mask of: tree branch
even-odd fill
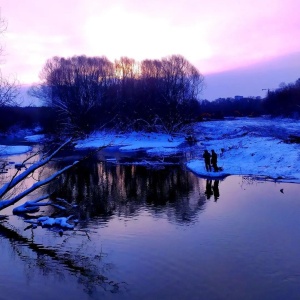
[[[66,171],[71,168],[75,165],[79,163],[79,161],[75,161],[72,165],[69,165],[64,168],[53,174],[47,178],[32,185],[31,187],[24,191],[20,193],[15,197],[9,200],[6,200],[0,201],[0,210],[1,210],[16,203],[17,202],[25,196],[32,192],[40,187],[45,185],[52,181]]]
[[[35,163],[26,170],[17,176],[13,177],[11,181],[3,185],[0,189],[0,198],[2,198],[5,194],[19,183],[21,182],[28,176],[36,170],[41,167],[48,163],[64,146],[71,142],[72,139],[70,138],[53,152],[53,153],[44,159]]]

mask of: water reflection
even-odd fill
[[[25,225],[19,220],[10,218],[9,223],[0,223],[0,238],[5,238],[11,246],[11,252],[18,256],[27,266],[24,271],[29,280],[38,269],[44,279],[54,275],[62,279],[74,276],[87,293],[91,294],[99,286],[106,291],[117,292],[124,288],[125,283],[110,277],[109,269],[114,267],[110,263],[106,263],[99,240],[94,238],[97,233],[97,221],[106,223],[112,221],[116,216],[131,219],[146,211],[152,216],[167,219],[170,223],[183,224],[188,224],[195,221],[197,216],[203,209],[206,201],[203,181],[179,166],[175,166],[159,169],[130,165],[117,165],[97,160],[93,157],[81,163],[75,168],[64,174],[58,179],[40,190],[40,194],[51,193],[53,200],[57,197],[64,198],[70,203],[78,205],[78,209],[72,212],[78,215],[80,222],[76,229],[72,232],[66,232],[61,241],[55,232],[48,232],[41,228],[33,230],[31,226],[20,232],[8,227],[12,222],[16,226]],[[57,160],[39,172],[37,178],[44,178],[68,164],[67,160]],[[44,208],[42,213],[49,215],[56,212],[51,208]],[[29,178],[23,184],[32,184],[33,178]],[[47,243],[49,233],[53,235]],[[27,216],[23,217],[33,218],[32,214]],[[94,237],[89,239],[90,233]]]
[[[215,202],[219,199],[220,195],[219,188],[219,181],[218,179],[214,180],[210,179],[206,179],[206,185],[205,194],[208,201],[213,195],[214,197]]]
[[[28,281],[32,280],[38,273],[43,276],[39,276],[40,280],[43,278],[47,280],[54,276],[57,282],[62,280],[66,277],[72,276],[84,287],[84,291],[90,294],[96,291],[99,287],[105,291],[109,291],[114,293],[122,290],[126,282],[117,282],[112,280],[105,276],[106,271],[111,268],[111,264],[106,262],[106,254],[93,248],[92,252],[86,251],[80,242],[75,244],[70,240],[74,239],[81,241],[90,246],[88,233],[81,235],[77,233],[65,236],[64,239],[60,239],[56,246],[52,237],[51,240],[52,246],[38,243],[39,236],[35,236],[35,230],[30,229],[30,234],[19,233],[14,226],[4,222],[0,222],[0,246],[8,240],[10,247],[9,251],[13,257],[17,256],[20,260],[24,262],[24,273]],[[69,252],[65,247],[67,243],[73,243],[73,249]]]
[[[182,170],[181,166],[169,166],[162,169],[148,168],[142,166],[132,165],[117,165],[110,163],[98,161],[93,158],[82,163],[76,168],[65,174],[57,181],[48,186],[47,192],[70,201],[76,202],[80,208],[80,219],[82,220],[101,216],[101,218],[108,220],[114,215],[122,215],[126,217],[137,215],[141,208],[145,208],[155,215],[165,213],[171,221],[183,223],[192,221],[203,208],[206,201],[204,191],[203,182],[190,172]],[[51,167],[57,170],[63,166],[58,162]],[[215,183],[214,187],[215,191],[219,187]]]
[[[298,299],[300,283],[298,273],[300,264],[298,252],[299,246],[299,185],[249,182],[243,177],[228,177],[224,181],[200,179],[179,167],[170,167],[158,170],[137,166],[123,166],[102,162],[94,158],[81,164],[45,188],[40,193],[50,192],[55,197],[65,198],[71,203],[78,204],[79,226],[72,231],[66,231],[61,238],[56,232],[41,228],[24,230],[24,221],[16,216],[9,215],[9,219],[0,228],[1,266],[2,286],[0,282],[1,295],[6,299],[54,299],[66,294],[72,299],[168,299]],[[58,161],[43,170],[43,177],[62,167],[65,162]],[[48,208],[39,213],[49,215],[54,212]],[[109,292],[120,292],[116,296]],[[284,194],[279,191],[284,188]]]
[[[212,185],[212,180],[210,179],[206,179],[206,187],[205,194],[208,200],[210,199],[213,194]]]
[[[214,180],[213,187],[213,191],[215,202],[219,199],[220,195],[219,188],[219,180]]]

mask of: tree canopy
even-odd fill
[[[300,115],[300,78],[293,83],[287,84],[283,84],[277,89],[273,91],[269,91],[265,100],[264,103],[265,110],[269,112],[270,114],[275,115],[292,116],[296,114]]]
[[[105,57],[97,57],[75,56],[69,58],[55,57],[48,60],[42,70],[40,76],[42,80],[41,86],[35,91],[35,95],[45,100],[47,104],[56,110],[58,123],[64,128],[88,132],[100,126],[138,127],[147,125],[152,130],[157,126],[161,126],[166,130],[170,132],[177,130],[187,121],[196,117],[199,112],[199,97],[204,85],[204,77],[193,65],[180,55],[173,55],[159,60],[145,60],[138,62],[131,58],[122,57],[112,63]]]

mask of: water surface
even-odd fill
[[[60,297],[67,299],[276,299],[299,299],[300,295],[300,203],[299,199],[300,185],[294,184],[257,181],[247,177],[233,176],[220,181],[201,179],[178,165],[158,169],[127,165],[116,165],[93,159],[71,171],[33,196],[50,192],[80,206],[72,212],[80,219],[74,231],[66,231],[61,237],[57,231],[41,228],[23,230],[28,226],[21,217],[13,216],[9,207],[2,212],[10,215],[8,221],[0,223],[1,268],[0,273],[0,299],[53,299]],[[54,209],[45,207],[39,214],[55,213]],[[59,168],[61,163],[51,165],[52,170]]]

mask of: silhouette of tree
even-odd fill
[[[78,130],[88,132],[93,129],[92,126],[95,119],[95,113],[98,107],[107,100],[107,92],[110,86],[113,82],[114,74],[113,64],[104,57],[97,57],[75,56],[67,59],[56,57],[48,60],[43,69],[40,76],[43,82],[36,90],[33,94],[44,98],[47,104],[53,107],[58,113],[60,123],[73,132]]]
[[[285,84],[281,84],[278,89],[273,91],[269,91],[267,96],[264,102],[264,106],[267,112],[273,115],[292,116],[296,114],[299,116],[300,112],[300,78],[294,82],[296,83]]]
[[[127,126],[136,126],[142,124],[148,124],[153,129],[159,124],[165,131],[172,132],[178,130],[185,122],[193,119],[199,112],[199,106],[198,97],[204,85],[204,76],[181,55],[174,55],[160,60],[145,60],[140,63],[131,58],[123,57],[112,63],[104,57],[96,57],[76,56],[69,58],[55,57],[47,61],[41,73],[42,85],[31,92],[34,96],[42,98],[57,111],[62,126],[72,131],[76,130],[86,132],[93,130],[106,123],[110,120],[115,120],[110,124],[117,125],[123,129]]]
[[[17,83],[15,79],[11,80],[11,79],[4,76],[1,69],[1,65],[2,61],[0,61],[0,107],[7,106],[16,105],[15,98],[16,98],[18,94]],[[1,10],[0,13],[0,38],[2,37],[7,28],[7,22],[1,16]],[[3,53],[3,48],[1,44],[0,45],[0,60]]]

